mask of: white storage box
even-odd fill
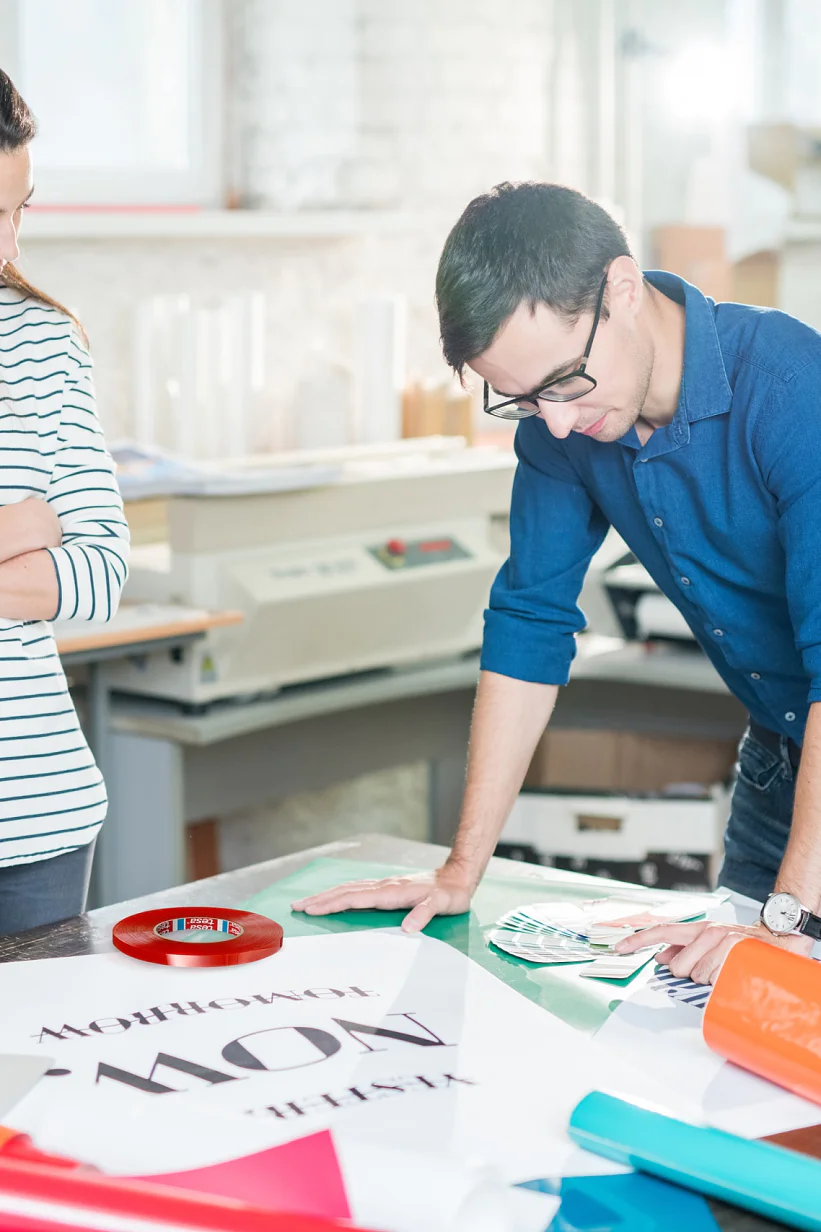
[[[723,833],[729,811],[729,797],[725,789],[717,786],[707,798],[632,797],[623,795],[582,795],[526,790],[517,799],[500,839],[503,854],[521,853],[518,858],[632,880],[648,884],[667,884],[672,889],[678,867],[682,884],[697,885],[699,880],[694,860],[700,859],[703,880],[713,883],[721,861]],[[669,865],[673,872],[667,875],[642,866],[652,861]]]

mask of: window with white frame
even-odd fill
[[[221,205],[221,146],[222,76],[220,0],[0,0],[0,66],[11,76],[38,121],[39,135],[34,148],[37,204],[81,206]]]

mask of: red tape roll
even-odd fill
[[[234,965],[256,961],[276,953],[283,944],[283,929],[278,923],[255,913],[234,909],[190,906],[156,909],[135,914],[118,922],[113,929],[113,944],[123,953],[143,961],[181,967],[202,967]],[[214,934],[204,941],[188,941],[174,936],[189,930]]]

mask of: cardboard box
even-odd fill
[[[706,792],[713,784],[729,782],[737,755],[736,741],[714,741],[653,736],[627,731],[549,727],[539,742],[525,780],[525,786],[531,788],[634,793],[662,793],[679,784],[701,784]]]
[[[471,395],[453,382],[436,385],[425,385],[415,381],[406,387],[402,395],[402,434],[404,438],[423,437],[438,435],[453,436],[462,436],[471,444],[473,436],[473,405]]]
[[[748,128],[748,158],[751,168],[774,181],[793,194],[793,213],[798,216],[818,217],[821,213],[821,128],[788,124],[761,124]]]
[[[168,540],[168,529],[167,502],[166,498],[149,498],[137,501],[125,502],[125,515],[130,529],[132,547]]]
[[[750,126],[747,131],[747,147],[748,161],[751,169],[771,179],[793,193],[798,190],[801,170],[821,159],[821,128],[800,126],[788,123],[765,123]]]
[[[652,235],[653,259],[655,267],[677,274],[717,301],[731,301],[733,289],[732,266],[727,256],[724,229],[719,227],[670,225],[654,228]]]
[[[740,303],[766,307],[778,307],[778,291],[780,268],[780,254],[773,251],[762,251],[747,256],[733,265],[733,301]]]

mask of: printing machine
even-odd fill
[[[661,639],[695,645],[693,634],[680,612],[658,588],[650,575],[638,561],[615,530],[611,529],[599,551],[593,556],[580,599],[580,605],[587,618],[589,630],[602,635],[642,641]]]
[[[253,459],[227,464],[231,482],[168,498],[168,540],[134,548],[125,599],[145,603],[178,603],[197,608],[242,610],[243,624],[213,631],[181,654],[148,654],[111,667],[112,687],[198,707],[222,698],[259,696],[292,685],[463,654],[479,648],[489,587],[508,550],[507,517],[515,457],[510,449],[467,447],[461,438],[427,438],[371,446]],[[297,467],[315,479],[277,481]],[[266,492],[264,475],[273,477]]]

